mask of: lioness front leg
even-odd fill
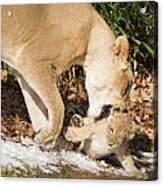
[[[64,106],[58,89],[56,85],[54,85],[53,87],[52,85],[50,92],[48,91],[44,94],[48,96],[46,98],[45,96],[42,98],[48,110],[48,125],[41,129],[39,133],[37,134],[36,139],[39,143],[44,144],[51,142],[55,142],[59,135],[60,135],[63,123],[64,113]],[[51,96],[50,94],[51,91]],[[49,87],[48,88],[49,90]]]
[[[33,119],[32,124],[33,126],[38,125],[40,125],[40,130],[35,138],[36,140],[39,144],[46,144],[53,141],[53,142],[56,140],[60,133],[62,128],[64,113],[64,108],[61,96],[57,87],[55,74],[53,71],[51,66],[46,64],[45,63],[45,67],[41,62],[40,64],[36,64],[35,68],[23,67],[22,71],[21,69],[22,74],[24,74],[23,78],[25,79],[28,85],[32,88],[43,103],[47,110],[47,122],[44,120],[40,121],[40,123],[33,123],[37,121]],[[37,107],[41,110],[40,105],[40,103],[36,103]],[[38,114],[37,111],[36,113],[32,113],[34,114]],[[31,121],[32,119],[33,118],[31,114]],[[45,124],[41,124],[42,121],[42,123],[46,122]]]
[[[32,126],[35,132],[37,133],[43,128],[47,125],[48,125],[48,116],[47,109],[40,98],[35,92],[29,85],[21,75],[20,74],[17,78],[22,91],[27,108],[29,115],[30,118],[32,123]]]

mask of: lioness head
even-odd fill
[[[125,104],[128,99],[130,90],[132,83],[133,79],[133,75],[130,64],[127,60],[128,56],[129,48],[128,40],[127,40],[126,36],[119,36],[115,41],[113,45],[113,62],[114,66],[113,69],[114,73],[113,74],[111,78],[110,76],[110,81],[107,88],[108,90],[108,99],[106,100],[107,104],[116,105],[120,107],[120,106]]]
[[[130,64],[127,59],[128,58],[129,46],[128,41],[126,36],[119,36],[118,38],[114,40],[112,44],[111,44],[106,56],[107,63],[105,63],[105,64],[101,62],[101,66],[103,65],[103,67],[98,66],[100,68],[95,68],[90,78],[89,75],[87,80],[86,78],[86,87],[88,91],[89,95],[89,100],[90,106],[88,112],[88,116],[93,117],[99,116],[102,110],[102,107],[106,105],[113,105],[119,107],[126,108],[129,96],[130,90],[130,88],[132,84],[133,79],[133,75]],[[93,73],[99,73],[99,75],[95,76],[97,75]],[[94,68],[93,65],[90,67]]]

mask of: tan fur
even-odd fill
[[[126,171],[128,173],[131,175],[135,175],[140,176],[141,172],[137,169],[132,158],[132,157],[128,151],[128,144],[130,137],[134,134],[135,130],[135,129],[131,124],[129,114],[122,113],[117,111],[113,111],[109,117],[105,119],[100,120],[96,122],[90,118],[91,119],[85,118],[81,118],[83,125],[82,127],[70,126],[65,134],[66,139],[75,143],[77,142],[81,142],[81,144],[79,148],[85,152],[85,153],[93,158],[98,159],[103,157],[111,153],[116,153],[116,154],[122,165]]]
[[[88,139],[95,140],[100,143],[100,140],[102,140],[104,145],[107,145],[107,149],[106,154],[103,151],[105,149],[102,149],[101,155],[97,152],[96,156],[93,156],[90,150],[90,156],[94,157],[95,158],[99,158],[105,155],[109,152],[115,151],[115,149],[121,146],[124,142],[129,140],[130,135],[132,134],[133,130],[131,126],[130,119],[129,115],[124,113],[123,114],[116,111],[109,116],[109,117],[95,122],[94,119],[90,118],[91,119],[85,118],[81,118],[82,122],[83,122],[83,126],[79,127],[73,126],[68,127],[68,129],[65,135],[66,139],[75,143],[78,142],[83,142]],[[73,119],[74,118],[70,119],[73,120]]]
[[[91,5],[85,4],[53,4],[49,5],[2,5],[2,60],[10,65],[17,71],[17,75],[25,100],[34,130],[39,133],[36,138],[41,145],[56,140],[61,131],[64,117],[64,106],[56,84],[59,75],[72,64],[78,63],[83,65],[86,73],[86,86],[89,98],[89,105],[88,116],[94,117],[99,115],[104,104],[119,104],[124,98],[123,91],[128,87],[129,79],[131,80],[132,73],[126,62],[128,53],[128,42],[126,37],[122,36],[116,40],[113,33],[104,21]],[[9,18],[5,15],[9,9],[13,13]],[[115,46],[116,52],[114,50]]]

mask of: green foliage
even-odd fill
[[[130,46],[130,52],[129,56],[132,63],[136,61],[138,65],[142,66],[143,65],[146,69],[150,71],[153,69],[154,61],[154,57],[156,52],[157,46],[157,18],[156,3],[154,2],[149,2],[145,1],[147,2],[123,2],[101,3],[94,3],[93,5],[95,8],[101,15],[114,32],[116,36],[123,34],[126,34],[129,40]],[[143,15],[140,11],[141,7],[146,7],[146,11]]]

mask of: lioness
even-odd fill
[[[37,133],[36,140],[43,145],[56,140],[61,131],[64,117],[64,108],[62,100],[57,87],[57,79],[60,74],[72,64],[82,64],[86,73],[86,87],[89,98],[89,103],[88,116],[95,117],[99,115],[103,106],[109,104],[119,104],[124,98],[130,82],[132,74],[127,62],[128,50],[129,46],[126,36],[121,36],[116,39],[113,33],[105,22],[90,4],[53,4],[48,5],[2,5],[2,60],[8,64],[16,70],[19,83],[21,87],[32,123],[34,129]]]

